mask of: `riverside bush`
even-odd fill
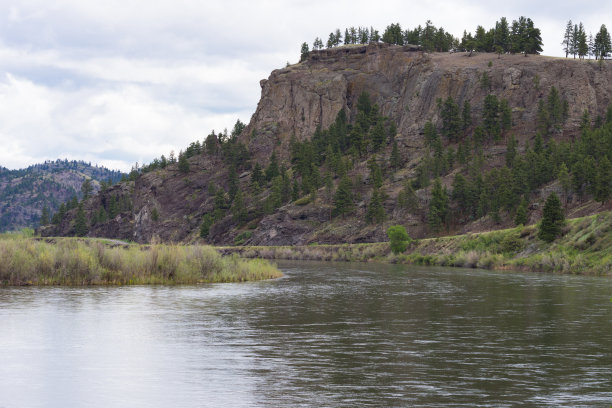
[[[406,228],[400,225],[396,225],[388,228],[387,235],[390,241],[390,245],[391,251],[395,254],[397,254],[405,252],[411,240],[407,233]]]
[[[61,239],[54,243],[23,239],[0,240],[0,285],[27,285],[32,284],[45,285],[140,284],[160,283],[177,284],[189,284],[209,282],[234,282],[278,277],[282,275],[278,269],[267,261],[257,260],[246,260],[235,257],[223,257],[213,248],[206,246],[158,245],[142,246],[135,245],[123,246],[108,246],[99,241],[89,240]]]

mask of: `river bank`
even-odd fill
[[[423,239],[412,241],[405,252],[400,254],[393,254],[387,242],[377,243],[330,245],[279,246],[216,247],[219,252],[226,255],[233,254],[246,258],[366,262],[370,261],[407,264],[465,267],[503,270],[508,269],[539,272],[612,276],[612,213],[605,212],[596,215],[567,220],[562,236],[550,244],[537,239],[537,225],[479,233]]]
[[[237,256],[223,256],[209,246],[194,246],[154,244],[145,246],[133,244],[125,245],[112,241],[94,239],[68,238],[37,239],[8,234],[0,238],[0,285],[20,286],[27,285],[68,285],[73,286],[96,285],[159,284],[187,284],[249,281],[276,278],[282,276],[281,272],[267,260],[257,259],[241,259]]]

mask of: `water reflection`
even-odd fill
[[[596,406],[612,401],[612,340],[609,280],[580,277],[489,272],[472,270],[421,269],[390,265],[285,263],[286,278],[267,282],[180,287],[66,288],[0,288],[0,407],[47,406],[245,407],[262,406],[515,406]]]

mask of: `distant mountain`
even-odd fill
[[[113,184],[120,180],[124,174],[118,171],[92,165],[82,161],[59,160],[53,161],[47,161],[41,164],[36,164],[20,170],[10,170],[0,166],[0,232],[18,230],[25,227],[34,227],[38,226],[42,211],[45,206],[49,209],[50,214],[56,212],[60,205],[75,196],[79,199],[82,195],[81,186],[86,179],[91,179],[94,193],[100,189],[100,183],[109,181]]]

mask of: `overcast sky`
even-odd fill
[[[597,33],[601,24],[612,25],[612,1],[525,1],[497,2],[465,0],[427,2],[371,1],[268,0],[264,1],[152,0],[22,0],[16,1],[0,0],[0,128],[0,166],[13,169],[55,158],[79,159],[126,171],[136,162],[143,164],[172,150],[176,152],[196,140],[203,140],[211,130],[231,129],[236,120],[249,121],[260,95],[259,81],[288,62],[297,62],[301,42],[311,43],[317,35],[325,41],[331,30],[351,26],[373,26],[381,32],[390,23],[399,22],[403,28],[412,28],[429,20],[460,38],[464,29],[473,32],[479,23],[488,29],[503,15],[511,21],[522,15],[529,16],[542,31],[545,55],[561,55],[561,39],[567,20],[582,21],[588,32]]]

